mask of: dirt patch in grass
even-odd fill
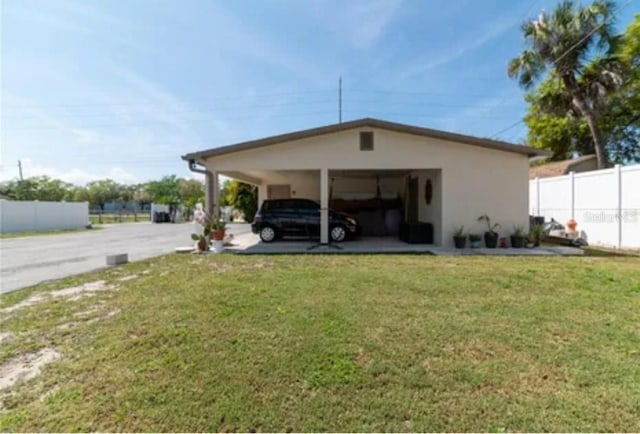
[[[37,352],[18,356],[5,362],[0,368],[0,390],[10,387],[20,381],[25,381],[36,377],[44,366],[62,357],[58,352],[50,348],[43,348]]]
[[[135,274],[132,275],[124,276],[117,279],[119,281],[123,282],[135,279],[139,276]]]
[[[214,262],[210,263],[210,269],[217,273],[224,273],[234,271],[256,271],[270,268],[274,265],[270,262],[258,260],[254,262],[247,264],[242,264],[219,262]]]
[[[77,300],[92,293],[102,291],[110,291],[118,288],[114,285],[110,285],[104,280],[97,280],[99,281],[88,282],[80,285],[47,292],[36,293],[16,304],[0,310],[5,313],[9,313],[28,307],[34,306],[47,300],[57,298],[66,298],[71,301]]]

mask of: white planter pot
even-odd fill
[[[223,251],[224,249],[224,242],[222,241],[212,241],[212,247],[214,251],[214,252],[219,253]]]

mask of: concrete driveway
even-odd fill
[[[55,235],[32,236],[19,238],[0,239],[0,293],[8,292],[49,280],[58,279],[104,267],[106,255],[122,253],[128,253],[130,262],[173,252],[176,247],[194,245],[189,236],[193,230],[193,224],[176,224],[122,223],[124,224],[105,225],[101,230]],[[228,224],[228,230],[236,236],[250,233],[250,226],[246,224]]]

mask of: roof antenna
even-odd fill
[[[340,75],[339,80],[338,99],[338,105],[339,123],[342,123],[342,78]]]

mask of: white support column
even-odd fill
[[[328,169],[324,168],[320,170],[320,240],[321,244],[328,244],[329,238],[329,215],[328,211],[329,205],[329,190]]]
[[[622,173],[620,164],[617,164],[614,166],[615,172],[614,172],[616,180],[615,180],[617,188],[617,222],[618,226],[617,230],[617,247],[622,248],[623,226],[622,201]]]
[[[207,170],[205,174],[205,199],[204,210],[208,215],[213,215],[215,198],[214,200],[214,193],[215,189],[213,185],[213,181],[214,177],[211,171]]]
[[[575,174],[572,170],[569,174],[570,188],[570,199],[571,215],[571,219],[575,219],[575,178],[574,176]]]
[[[219,196],[220,192],[219,183],[219,175],[217,171],[211,171],[212,175],[212,198],[213,202],[212,211],[213,215],[220,215],[220,211]]]
[[[536,186],[536,216],[540,216],[540,178],[538,177],[535,178]]]

